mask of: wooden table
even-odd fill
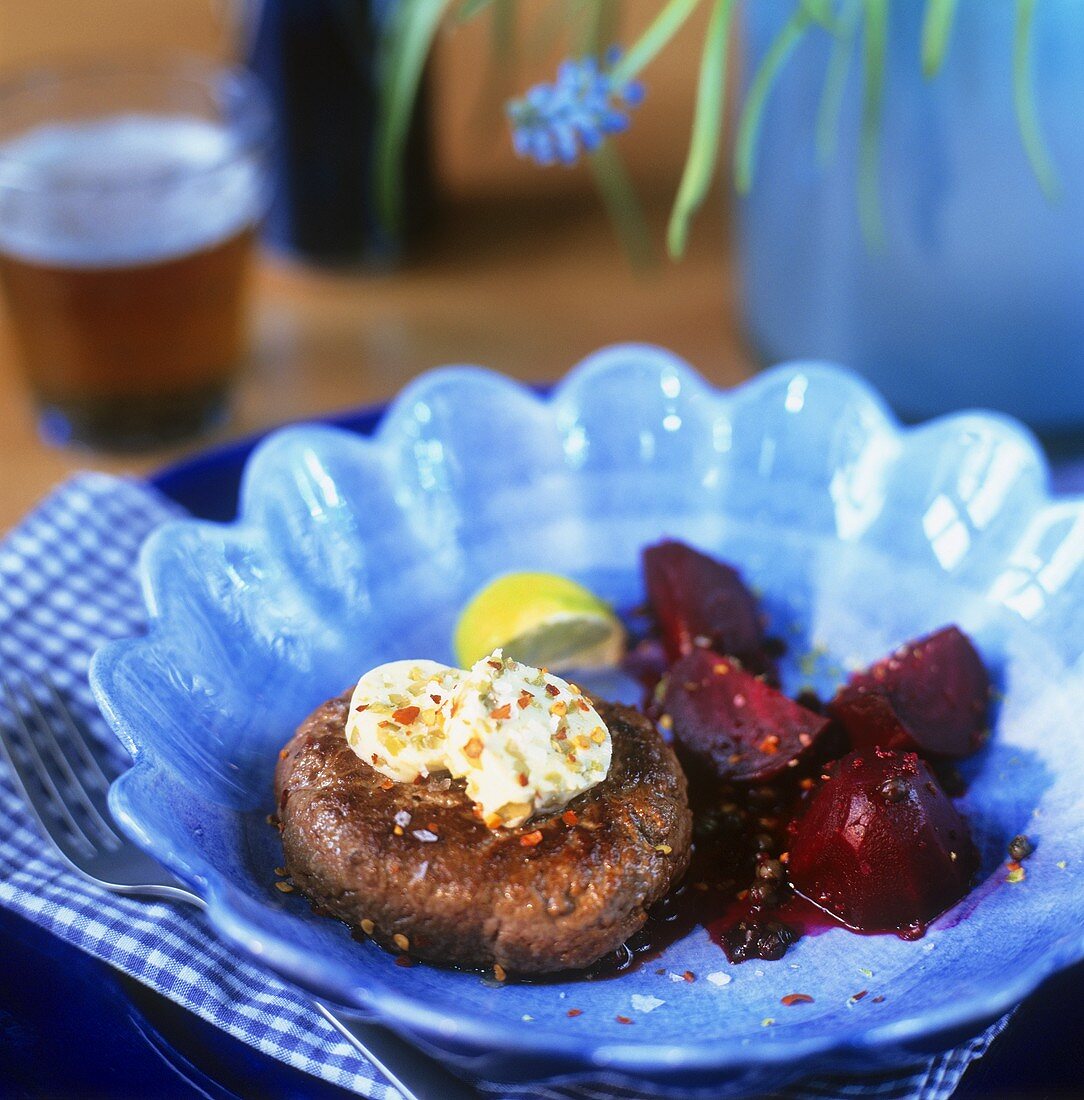
[[[181,449],[120,458],[48,447],[37,437],[32,407],[4,319],[0,323],[0,530],[7,530],[52,486],[80,468],[143,474],[192,450],[287,421],[389,398],[419,372],[446,363],[478,363],[528,381],[555,380],[587,353],[608,343],[631,340],[661,343],[685,357],[716,384],[732,384],[747,374],[752,364],[737,325],[735,278],[727,257],[725,220],[721,209],[711,209],[699,220],[687,258],[677,266],[661,256],[656,269],[636,274],[627,263],[597,202],[581,194],[523,197],[475,192],[455,201],[442,212],[438,228],[413,260],[392,275],[331,274],[267,255],[261,259],[254,283],[252,352],[238,390],[234,416],[223,430]],[[659,238],[669,196],[661,190],[647,204]]]

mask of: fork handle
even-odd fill
[[[339,1034],[374,1065],[400,1093],[404,1100],[479,1100],[477,1091],[442,1065],[436,1058],[412,1046],[381,1025],[362,1021],[354,1017],[338,1014],[319,1001],[314,1001],[315,1008]]]

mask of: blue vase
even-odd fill
[[[396,0],[250,0],[249,65],[268,86],[279,137],[273,158],[274,196],[263,230],[271,247],[323,265],[377,267],[393,265],[428,222],[434,189],[425,81],[421,86],[405,154],[401,184],[401,222],[391,228],[380,218],[375,189],[375,137],[381,93],[382,33]]]
[[[1046,199],[1023,149],[1014,106],[1012,78],[1015,4],[1000,0],[961,0],[943,71],[932,81],[922,77],[920,55],[923,3],[901,0],[890,4],[879,184],[885,243],[879,250],[864,239],[857,212],[858,152],[862,89],[862,54],[859,34],[845,87],[833,158],[818,158],[814,128],[833,40],[819,28],[807,34],[789,60],[766,108],[752,193],[740,203],[739,224],[744,320],[755,350],[766,362],[818,356],[848,364],[868,376],[904,418],[917,419],[964,407],[986,406],[1019,416],[1053,445],[1084,440],[1084,24],[1082,0],[1043,0],[1036,6],[1032,36],[1032,68],[1038,117],[1062,187],[1056,201]],[[795,5],[753,2],[745,8],[745,66],[752,72]]]

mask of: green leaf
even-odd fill
[[[388,33],[375,141],[375,165],[377,212],[385,229],[394,232],[399,228],[401,219],[401,189],[404,151],[423,69],[442,18],[451,0],[399,0],[394,21]]]
[[[957,4],[957,0],[927,0],[922,35],[922,66],[924,76],[929,79],[937,75],[943,63],[952,29]]]
[[[647,222],[624,164],[610,141],[606,141],[587,158],[595,182],[616,232],[630,261],[635,268],[643,270],[654,266],[655,259],[651,246]]]
[[[879,187],[879,158],[888,32],[888,0],[865,0],[864,45],[864,77],[859,152],[858,204],[860,222],[867,244],[878,249],[883,245],[884,235]]]
[[[699,0],[669,0],[658,16],[612,70],[612,79],[615,85],[619,86],[635,78],[666,45],[698,6]]]
[[[747,194],[752,187],[756,149],[764,109],[770,92],[785,62],[810,25],[811,17],[805,7],[799,7],[790,17],[769,47],[751,83],[739,122],[735,146],[735,184],[740,194]]]
[[[1060,195],[1061,186],[1058,174],[1049,155],[1041,130],[1034,100],[1030,58],[1031,30],[1035,0],[1017,0],[1017,13],[1014,38],[1013,75],[1015,105],[1021,139],[1034,173],[1046,197],[1052,201]]]
[[[818,24],[833,34],[838,34],[838,25],[834,9],[833,0],[800,0],[800,7],[809,17],[811,22]]]
[[[841,108],[854,47],[854,42],[862,9],[862,0],[847,0],[839,17],[836,37],[829,60],[816,121],[816,143],[819,161],[822,165],[827,163],[834,154]]]
[[[465,0],[460,8],[457,15],[458,21],[465,22],[471,19],[487,7],[494,3],[496,0]]]
[[[691,218],[704,201],[715,173],[724,114],[724,103],[731,20],[734,0],[715,0],[703,50],[694,119],[687,158],[668,228],[668,251],[675,260],[684,255]]]

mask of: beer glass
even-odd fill
[[[11,332],[40,415],[40,428],[48,440],[111,450],[139,450],[175,442],[210,427],[225,415],[228,393],[244,352],[246,282],[258,223],[266,205],[270,113],[258,82],[246,72],[192,61],[121,67],[110,65],[34,74],[0,87],[0,280]]]

